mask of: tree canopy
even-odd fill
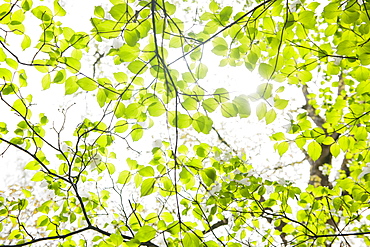
[[[370,246],[370,174],[369,136],[370,126],[370,18],[368,1],[249,0],[245,3],[209,1],[203,6],[183,0],[153,0],[149,1],[119,0],[102,1],[87,16],[71,16],[67,1],[4,0],[0,6],[0,151],[3,162],[13,161],[15,156],[22,169],[13,169],[24,181],[8,185],[0,191],[0,246],[208,246]],[[255,171],[257,167],[249,158],[257,142],[242,147],[228,137],[228,128],[222,129],[216,124],[229,119],[235,122],[247,120],[255,121],[264,128],[273,126],[269,142],[261,145],[271,145],[281,158],[266,167],[277,176],[269,178]],[[227,85],[212,83],[211,70],[231,71],[235,66],[243,81],[230,84],[252,83],[245,79],[257,74],[260,80],[254,93],[241,93],[230,90]],[[282,176],[281,170],[290,171],[293,166],[309,174],[309,179]],[[77,23],[89,20],[89,26],[79,31]],[[57,102],[58,93],[63,93],[66,104]],[[296,90],[288,98],[284,90]],[[290,122],[282,132],[285,118]],[[274,154],[260,153],[265,158]]]

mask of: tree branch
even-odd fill
[[[223,220],[221,220],[217,222],[211,226],[210,227],[208,230],[204,230],[203,233],[204,234],[206,234],[224,225],[227,225],[228,223],[228,219],[226,218]]]
[[[306,105],[303,107],[307,112],[308,115],[317,126],[318,127],[322,128],[322,126],[325,122],[325,121],[322,117],[317,114],[316,115],[316,110],[309,102],[309,94],[307,85],[303,85],[302,87],[302,91],[306,101]]]
[[[229,148],[236,154],[237,154],[237,151],[233,148],[231,146],[228,142],[226,142],[224,138],[223,138],[215,127],[212,127],[212,128],[216,133],[218,138],[221,142],[222,143],[224,144]]]

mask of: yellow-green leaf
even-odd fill
[[[266,113],[265,118],[266,124],[269,124],[273,122],[276,118],[276,113],[274,109],[271,109]]]
[[[156,231],[153,227],[146,225],[142,227],[141,227],[135,235],[135,237],[133,237],[141,242],[147,242],[154,238],[156,235]]]
[[[313,160],[315,161],[320,157],[322,150],[321,146],[316,141],[312,141],[308,146],[308,147],[307,151],[309,155],[312,159]]]
[[[89,78],[85,77],[80,79],[75,82],[84,90],[88,91],[92,91],[96,89],[98,87],[96,82],[93,80]]]
[[[31,40],[29,36],[28,35],[24,35],[23,42],[22,40],[21,46],[23,50],[27,49],[31,44]]]
[[[146,179],[142,182],[141,187],[141,197],[149,195],[154,191],[155,178],[150,178]]]

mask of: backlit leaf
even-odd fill
[[[0,78],[6,81],[11,81],[12,79],[12,74],[8,69],[4,68],[0,68]]]
[[[128,68],[132,73],[137,74],[143,74],[146,70],[147,68],[145,63],[141,61],[137,60],[136,60],[132,62],[128,65]]]
[[[202,103],[203,108],[207,111],[210,112],[216,111],[215,110],[219,105],[219,103],[213,98],[209,98],[205,100]]]
[[[308,146],[308,147],[307,151],[310,157],[315,161],[321,156],[322,149],[320,145],[316,141],[312,141]]]
[[[156,182],[155,178],[149,178],[147,179],[146,179],[142,182],[141,187],[141,191],[140,189],[141,195],[141,197],[149,195],[152,193],[153,193],[154,190],[155,180]]]
[[[198,65],[196,69],[195,74],[197,78],[202,79],[206,77],[208,70],[207,66],[204,64],[202,63]]]
[[[29,36],[28,35],[24,35],[23,42],[22,40],[21,46],[23,50],[28,49],[26,48],[30,47],[31,43],[31,40]]]
[[[274,70],[274,68],[270,65],[265,63],[261,63],[259,66],[259,70],[258,68],[259,74],[260,74],[262,78],[266,79],[270,79],[270,77],[271,77]]]
[[[142,127],[140,126],[142,125],[136,124],[132,126],[131,136],[133,141],[137,141],[141,139],[143,135],[144,132]]]
[[[124,171],[120,172],[120,173],[118,177],[117,183],[123,184],[127,184],[130,180],[132,176],[130,172],[131,171]]]
[[[139,240],[141,242],[145,242],[149,241],[155,237],[156,233],[156,230],[152,227],[147,225],[142,227],[141,227],[137,233],[135,235],[135,239]]]
[[[94,10],[94,14],[98,17],[103,18],[105,17],[105,13],[104,9],[100,6],[95,6]]]
[[[223,116],[227,118],[232,117],[236,117],[238,113],[238,109],[235,104],[226,102],[221,105],[221,112]]]
[[[80,79],[76,82],[79,86],[79,87],[83,89],[84,90],[88,91],[92,91],[98,88],[97,83],[93,80],[89,78],[85,77]]]
[[[256,108],[256,112],[258,119],[259,120],[260,120],[265,117],[267,110],[266,104],[264,102],[260,102],[257,106]]]
[[[276,113],[274,109],[270,109],[270,110],[266,112],[265,118],[266,124],[269,124],[273,122],[276,118]]]

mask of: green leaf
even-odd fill
[[[57,72],[53,80],[53,83],[63,83],[65,80],[66,74],[65,70],[61,70]]]
[[[282,228],[282,232],[287,233],[285,234],[289,234],[295,231],[295,227],[289,224],[287,224]]]
[[[182,38],[180,37],[175,36],[171,38],[169,43],[169,47],[172,48],[180,48],[183,44],[184,42]]]
[[[216,4],[216,2],[212,0],[209,5],[209,9],[213,12],[217,12],[219,10],[219,6],[217,2]]]
[[[213,93],[216,100],[221,103],[225,102],[229,100],[229,92],[224,88],[220,88],[216,89],[214,93]]]
[[[132,30],[125,29],[124,34],[124,38],[126,42],[129,46],[134,47],[136,45],[140,38],[140,33],[135,29],[131,31]]]
[[[264,102],[260,102],[257,106],[256,108],[256,112],[258,119],[259,120],[260,120],[265,117],[267,110],[266,104]]]
[[[153,227],[146,225],[147,226],[142,226],[135,235],[134,238],[138,240],[143,243],[152,240],[156,235],[156,231]],[[146,181],[145,179],[144,183]]]
[[[22,7],[25,11],[29,11],[31,9],[33,2],[32,4],[32,0],[23,0],[22,3],[21,7],[22,5]]]
[[[206,77],[208,70],[207,66],[205,64],[201,63],[197,66],[195,74],[198,79],[202,79]]]
[[[141,61],[137,60],[136,60],[132,62],[128,65],[128,68],[132,73],[137,74],[143,74],[146,70],[147,68],[145,63]]]
[[[36,68],[39,72],[44,73],[48,73],[49,71],[46,61],[42,60],[34,60],[33,63],[34,64],[34,68]]]
[[[109,12],[114,19],[121,22],[126,22],[131,19],[134,15],[134,12],[132,8],[128,5],[123,3],[119,3],[119,4],[114,5]]]
[[[37,219],[36,224],[38,226],[46,226],[48,225],[50,221],[47,215],[42,215]]]
[[[116,123],[114,128],[115,132],[119,133],[123,133],[124,132],[128,129],[128,125],[127,121],[123,120],[118,120],[120,121],[116,121],[118,122]]]
[[[345,55],[353,53],[353,49],[354,50],[356,46],[353,42],[348,40],[343,40],[345,41],[340,42],[337,47],[337,53],[340,55]]]
[[[275,134],[271,135],[271,138],[270,136],[271,140],[277,141],[281,141],[286,139],[285,135],[283,134],[285,133],[279,132],[277,133],[273,133]]]
[[[184,108],[185,109],[189,111],[192,110],[197,110],[198,108],[198,103],[196,99],[195,101],[195,99],[191,97],[188,97],[181,103]]]
[[[89,78],[85,77],[80,79],[76,82],[79,86],[79,87],[83,89],[84,90],[88,91],[92,91],[96,89],[98,87],[96,82],[93,80]]]
[[[354,132],[354,136],[357,141],[363,141],[367,140],[368,134],[368,133],[365,127],[361,126],[359,126],[353,130]]]
[[[311,11],[300,11],[299,14],[298,21],[302,23],[305,28],[307,28],[311,29],[315,28],[316,22],[315,13]]]
[[[195,114],[193,117],[194,121],[193,119],[192,125],[194,129],[198,132],[204,133],[205,134],[209,134],[209,133],[212,128],[213,123],[212,119],[206,116],[198,114]]]
[[[228,52],[228,44],[225,40],[225,39],[221,37],[217,37],[212,40],[212,43],[214,47],[212,50],[213,53],[220,56],[226,56]]]
[[[98,17],[103,18],[105,17],[105,13],[104,9],[100,6],[95,6],[94,11],[94,15]]]
[[[72,73],[78,73],[81,68],[81,64],[80,61],[73,57],[66,57],[64,62],[67,66],[66,68]]]
[[[34,16],[41,20],[45,21],[49,21],[51,20],[53,15],[51,10],[47,7],[45,6],[40,6],[36,7],[31,11]]]
[[[184,232],[183,245],[186,246],[198,247],[202,246],[202,245],[198,236],[197,237],[194,233],[190,232],[186,232],[185,234]]]
[[[143,168],[138,171],[141,176],[146,177],[150,177],[154,176],[155,173],[153,168],[149,166],[147,166]]]
[[[43,180],[45,176],[45,173],[41,171],[40,171],[35,174],[34,175],[31,179],[31,181],[33,181],[38,182]]]
[[[249,105],[248,97],[245,95],[241,95],[237,97],[233,100],[233,102],[237,108],[240,118],[246,118],[250,116],[251,112],[250,103]]]
[[[126,62],[131,62],[137,59],[140,53],[140,50],[138,45],[132,47],[126,44],[125,44],[120,47],[117,55],[118,55],[121,61]],[[122,82],[127,82],[127,76],[126,78],[118,80],[119,79],[116,79],[117,81]],[[117,72],[120,73],[124,73],[122,72]]]
[[[370,91],[370,80],[365,80],[367,81],[362,81],[356,88],[356,92],[359,94],[369,93]]]
[[[370,71],[368,70],[370,69],[360,66],[354,71],[354,75],[353,75],[355,79],[361,82],[362,81],[366,81],[369,77]]]
[[[233,10],[231,6],[227,6],[223,8],[220,13],[220,19],[223,23],[224,22],[228,21],[231,15]]]
[[[258,68],[259,73],[262,77],[262,78],[266,79],[270,79],[272,75],[273,71],[274,73],[274,68],[270,65],[265,63],[261,63],[259,66],[259,70]]]
[[[298,77],[300,81],[304,83],[307,82],[311,81],[312,79],[312,74],[308,71],[299,71],[298,73]]]
[[[76,76],[72,76],[70,77],[66,80],[65,87],[65,95],[73,94],[74,93],[78,90],[79,86],[76,82],[77,82],[77,78]]]
[[[6,81],[11,81],[12,79],[12,74],[9,70],[4,68],[0,68],[0,78]]]
[[[269,112],[268,110],[265,116],[265,120],[267,125],[273,122],[276,118],[276,113],[274,109],[270,109]]]
[[[24,168],[24,169],[31,170],[37,170],[41,167],[39,163],[35,161],[30,161]]]
[[[183,114],[174,112],[170,112],[169,115],[168,120],[171,125],[171,126],[183,129],[183,128],[187,128],[192,124],[192,120],[191,117],[186,114]]]
[[[326,137],[325,138],[322,142],[322,144],[326,145],[330,145],[336,142],[335,141],[333,138],[334,137],[328,136]]]
[[[60,16],[64,16],[66,15],[66,11],[60,6],[59,1],[60,0],[55,0],[54,3],[54,9],[55,15]]]
[[[115,166],[111,163],[106,163],[107,169],[110,175],[114,174],[115,170],[116,170]]]
[[[339,144],[335,143],[333,143],[330,147],[330,151],[333,156],[336,157],[340,154],[340,148]]]
[[[212,51],[215,55],[222,56],[226,56],[228,52],[228,47],[226,46],[220,45],[215,46],[212,50]]]
[[[18,99],[14,101],[13,106],[13,110],[19,113],[20,115],[25,117],[29,119],[31,116],[31,111],[28,107],[28,106],[24,100]]]
[[[166,109],[162,103],[159,100],[153,103],[148,107],[148,111],[150,115],[150,116],[157,117],[163,115],[166,111]]]
[[[7,65],[12,68],[16,70],[17,69],[19,64],[18,63],[18,62],[13,59],[9,58],[6,58],[5,60]]]
[[[125,73],[121,72],[115,72],[117,73],[113,73],[114,77],[115,78],[117,82],[122,83],[127,82],[128,78],[128,77]]]
[[[149,178],[147,179],[146,179],[142,182],[141,187],[141,197],[149,195],[153,193],[154,189],[154,187],[156,179],[154,178]]]
[[[262,98],[267,99],[271,97],[272,95],[272,91],[273,87],[271,83],[264,83],[260,85],[257,88],[257,92],[260,96]]]
[[[117,183],[124,184],[126,184],[130,182],[132,176],[130,172],[131,171],[124,171],[120,172],[120,173],[118,177]]]
[[[111,234],[109,240],[110,238],[110,240],[114,245],[115,246],[120,246],[123,242],[123,237],[119,234]]]
[[[213,98],[209,98],[205,100],[202,103],[203,108],[207,111],[210,112],[212,112],[216,110],[219,105],[218,101],[217,101]]]
[[[277,149],[280,156],[281,156],[287,151],[289,147],[289,143],[287,142],[282,142],[278,144],[276,148]]]
[[[97,97],[97,101],[100,107],[103,107],[105,105],[106,99],[107,98],[105,92],[105,90],[101,88],[99,89],[98,90]]]
[[[117,102],[116,106],[114,110],[114,115],[117,117],[115,118],[119,118],[123,116],[125,112],[125,105],[121,102]]]
[[[24,50],[28,48],[28,46],[29,48],[31,44],[31,40],[29,36],[28,35],[24,35],[24,36],[23,40],[21,44],[21,48]]]
[[[217,176],[216,172],[214,168],[206,168],[201,171],[201,176],[204,182],[207,186],[209,186],[216,181]]]
[[[46,89],[50,88],[51,80],[49,72],[48,74],[45,74],[42,79],[42,86],[43,90],[47,90]]]
[[[235,104],[226,102],[221,105],[221,112],[223,116],[227,118],[232,117],[236,117],[238,113],[238,109]]]
[[[274,103],[274,107],[281,110],[285,109],[289,102],[289,100],[281,99],[275,99]]]
[[[141,113],[141,105],[137,103],[132,103],[127,106],[126,105],[125,113],[126,114],[124,114],[127,119],[136,119]]]
[[[133,141],[137,141],[141,139],[143,135],[144,132],[142,127],[140,126],[142,125],[136,124],[132,126],[131,136]]]
[[[275,32],[276,25],[271,17],[264,17],[263,20],[263,28],[271,32]]]
[[[312,141],[308,146],[308,147],[307,151],[309,155],[312,159],[312,160],[316,161],[321,155],[322,149],[320,145],[316,141]]]

